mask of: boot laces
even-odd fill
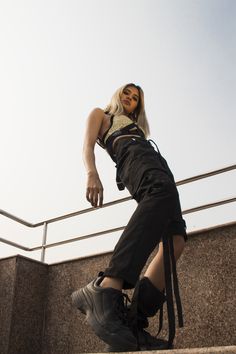
[[[119,319],[126,325],[129,325],[128,316],[128,302],[131,302],[127,294],[123,293],[122,293],[117,296],[117,293],[115,301],[116,305],[115,310]]]

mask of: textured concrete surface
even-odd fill
[[[201,235],[196,234],[190,237],[184,253],[178,264],[178,270],[183,309],[184,311],[185,327],[176,331],[175,348],[189,348],[236,345],[236,300],[235,296],[236,290],[235,278],[236,260],[236,225],[210,231]],[[49,275],[48,301],[46,311],[46,323],[43,350],[43,354],[71,354],[85,352],[103,352],[105,347],[104,343],[97,338],[86,323],[83,315],[72,308],[70,296],[73,291],[85,285],[97,276],[98,272],[104,269],[110,259],[110,254],[97,256],[49,266]],[[158,318],[154,318],[150,323],[150,332],[154,335],[157,331]],[[161,337],[166,337],[167,331],[167,320],[165,322]]]
[[[4,327],[5,322],[8,324],[5,330],[0,333],[1,338],[0,343],[8,343],[1,347],[0,354],[41,354],[42,346],[42,338],[44,322],[44,315],[45,301],[47,293],[47,270],[48,266],[21,256],[20,256],[1,261],[1,273],[5,273],[5,282],[3,283],[1,276],[1,289],[5,288],[4,292],[7,292],[5,300],[6,306],[4,310],[4,302],[1,306],[1,316],[1,326]],[[6,280],[7,274],[10,281],[9,284]],[[13,279],[13,285],[11,279]]]
[[[165,354],[216,354],[220,353],[225,354],[223,353],[232,354],[236,353],[236,346],[225,346],[224,347],[220,347],[200,348],[183,349],[173,350],[156,351],[152,351],[151,352],[151,353],[155,353],[160,354],[158,353]],[[151,351],[144,351],[140,352],[139,353],[143,354],[147,354]],[[126,354],[133,353],[135,352],[126,352]]]
[[[105,344],[96,337],[86,323],[83,315],[72,307],[70,295],[75,290],[84,286],[97,276],[98,272],[104,269],[108,263],[111,253],[98,256],[75,260],[49,266],[22,256],[12,257],[0,260],[0,354],[62,354],[97,353],[104,352]],[[176,353],[235,353],[235,347],[228,348],[229,345],[236,346],[236,284],[235,280],[236,262],[236,225],[230,225],[203,233],[190,236],[183,255],[178,263],[178,272],[182,302],[184,313],[185,327],[177,330],[174,346],[176,350],[161,352]],[[158,318],[151,319],[149,329],[152,334],[157,334]],[[166,317],[164,325],[161,337],[167,337],[167,322]]]
[[[71,305],[71,293],[76,289],[83,286],[92,280],[97,274],[97,270],[102,270],[108,259],[108,255],[101,256],[70,262],[63,264],[49,266],[49,273],[48,300],[46,310],[46,319],[45,332],[43,344],[43,354],[66,354],[79,353],[85,351],[103,351],[106,345],[96,337],[91,330],[85,323],[84,317],[80,312],[75,310]]]
[[[236,271],[236,230],[233,226],[226,228],[208,232],[202,235],[196,235],[190,239],[184,253],[181,258],[178,264],[178,271],[181,295],[184,314],[185,326],[181,329],[177,328],[175,344],[176,348],[206,347],[219,346],[236,345]],[[151,322],[151,333],[156,333],[155,324],[155,320]],[[167,333],[164,329],[163,334]]]
[[[11,326],[12,310],[13,300],[14,296],[15,274],[16,262],[16,258],[10,258],[8,259],[0,260],[0,353],[3,354],[7,353],[8,349],[9,339]]]

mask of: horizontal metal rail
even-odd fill
[[[210,203],[196,207],[188,209],[182,212],[183,215],[189,214],[195,212],[210,208],[215,207],[226,204],[231,203],[236,201],[236,197],[231,197],[233,198],[226,199],[219,201],[211,203]]]
[[[46,223],[47,224],[53,223],[59,221],[76,216],[93,211],[97,210],[127,201],[131,200],[133,198],[129,196],[129,197],[122,198],[111,202],[105,203],[104,203],[102,207],[95,208],[93,207],[88,208],[78,211],[67,214],[53,218],[42,221],[34,224],[24,220],[5,211],[1,209],[0,210],[0,215],[2,215],[28,227],[34,228],[37,227],[42,226]],[[236,164],[235,164],[227,167],[226,167],[209,172],[185,179],[176,182],[176,186],[178,186],[206,178],[230,171],[236,169]]]
[[[0,242],[1,242],[14,247],[17,248],[18,248],[25,251],[31,251],[34,249],[26,247],[22,245],[16,243],[3,238],[0,238]],[[41,245],[40,248],[41,250]]]
[[[66,244],[79,241],[90,238],[96,237],[115,232],[122,231],[127,226],[121,226],[123,227],[119,227],[105,230],[85,235],[75,237],[64,240],[49,244],[44,244],[43,247],[44,249],[51,248],[56,246],[60,246]],[[235,202],[236,202],[236,197],[226,199],[206,204],[188,209],[183,211],[182,214],[185,215],[190,213],[197,212],[202,210],[211,208],[230,203]],[[2,242],[14,247],[19,248],[26,251],[34,251],[41,250],[43,246],[37,246],[32,248],[28,248],[18,244],[11,241],[5,240],[2,238],[0,238],[0,242]]]
[[[176,186],[182,185],[185,184],[199,180],[210,177],[223,173],[231,171],[235,169],[236,169],[236,165],[235,164],[223,168],[212,171],[202,174],[196,175],[196,176],[181,180],[177,182],[176,181]]]
[[[0,214],[16,222],[28,227],[34,228],[38,227],[43,226],[43,236],[42,245],[30,248],[8,240],[0,237],[0,242],[4,243],[11,246],[22,250],[31,252],[32,251],[41,250],[41,261],[44,262],[45,258],[45,252],[47,248],[55,247],[74,242],[94,237],[97,237],[106,234],[123,230],[126,226],[119,227],[85,235],[71,238],[57,242],[49,244],[47,244],[47,228],[49,224],[66,219],[100,209],[131,200],[132,198],[131,196],[123,198],[117,200],[106,203],[101,207],[96,208],[92,207],[60,216],[42,221],[34,224],[24,220],[3,210],[0,209]],[[185,184],[213,176],[230,171],[236,169],[236,164],[230,166],[219,169],[192,177],[185,179],[176,182],[176,186],[184,185]],[[183,215],[214,207],[225,204],[235,202],[236,200],[236,196],[228,199],[206,204],[183,211]]]

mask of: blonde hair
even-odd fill
[[[112,97],[110,103],[105,107],[104,112],[109,114],[116,115],[126,114],[120,99],[121,95],[126,88],[132,86],[137,88],[139,93],[139,99],[138,104],[134,112],[130,113],[128,116],[134,120],[137,124],[140,128],[141,127],[145,134],[145,138],[146,137],[151,134],[150,133],[149,125],[147,119],[145,111],[144,100],[144,93],[140,86],[138,86],[132,83],[130,83],[121,87],[117,90],[116,91]]]

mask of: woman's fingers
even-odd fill
[[[89,203],[90,201],[90,190],[89,186],[86,190],[86,198]]]
[[[99,206],[100,208],[103,204],[103,188],[99,187],[101,188],[95,188],[93,192],[93,204],[91,204],[95,207]]]
[[[88,187],[86,193],[86,199],[90,202],[93,207],[97,207],[97,206],[101,207],[103,203],[103,188],[99,188],[95,187],[95,188]],[[99,205],[98,203],[99,200]]]
[[[101,182],[97,174],[93,174],[88,176],[87,188],[86,193],[86,199],[90,202],[93,207],[97,207],[99,202],[99,207],[101,207],[103,203],[103,187]]]
[[[92,205],[95,207],[97,207],[98,197],[98,190],[96,187],[93,191],[93,195],[92,202],[93,200]]]
[[[99,192],[99,207],[102,207],[103,203],[103,188],[101,188]]]

